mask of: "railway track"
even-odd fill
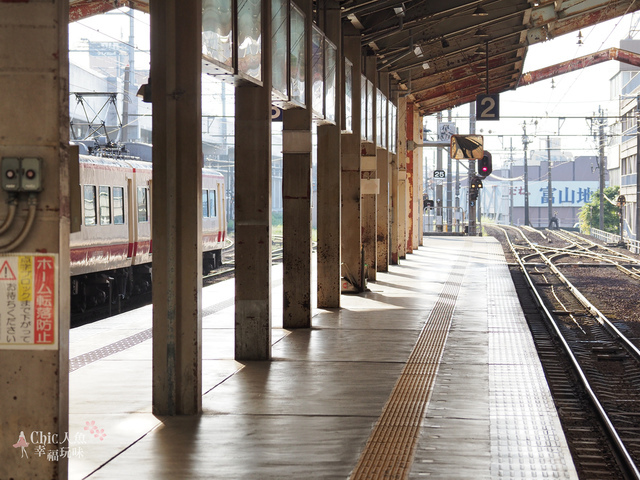
[[[577,288],[570,282],[560,269],[576,271],[575,266],[586,265],[628,266],[632,269],[638,264],[637,260],[624,254],[564,233],[523,231],[509,228],[500,230],[513,255],[512,273],[543,363],[576,464],[582,478],[639,478],[640,446],[640,352],[634,342],[629,339]],[[638,288],[635,272],[629,269],[633,275],[627,276],[628,286]],[[562,356],[557,353],[560,346],[563,350]],[[567,376],[569,364],[573,373]]]

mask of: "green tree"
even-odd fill
[[[590,232],[591,228],[599,228],[599,219],[600,199],[599,190],[591,194],[590,202],[583,205],[579,213],[579,218],[582,231],[586,233]],[[615,234],[619,233],[619,227],[620,223],[619,210],[617,206],[604,199],[604,231]],[[604,195],[615,203],[619,195],[619,186],[605,188]]]

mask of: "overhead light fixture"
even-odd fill
[[[430,67],[429,63],[427,62],[425,62],[422,64],[422,68],[425,70],[429,69]]]
[[[393,78],[397,81],[400,81],[401,79],[400,75],[395,71],[393,71],[392,74]]]
[[[488,33],[482,28],[480,28],[475,32],[474,36],[484,38],[489,36]]]
[[[488,16],[488,12],[485,10],[480,6],[478,6],[474,12],[473,11],[472,16]]]
[[[375,41],[373,41],[368,44],[371,49],[375,51],[379,51],[380,50]]]
[[[583,45],[583,36],[581,30],[580,30],[578,34],[578,38],[577,45]]]
[[[416,56],[421,57],[423,56],[423,52],[420,46],[418,45],[416,45],[413,50]]]
[[[397,16],[404,16],[405,14],[405,9],[403,4],[401,7],[394,7],[394,11]]]

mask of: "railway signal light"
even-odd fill
[[[488,151],[484,151],[483,156],[478,162],[478,173],[481,178],[485,178],[492,173],[492,156]]]

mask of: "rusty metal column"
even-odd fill
[[[46,2],[0,2],[0,34],[3,44],[0,48],[0,103],[5,114],[0,123],[0,157],[23,160],[40,158],[42,165],[42,191],[38,193],[17,193],[18,210],[12,227],[0,237],[3,277],[0,336],[0,467],[0,479],[68,479],[68,459],[61,454],[57,462],[34,453],[39,443],[31,438],[32,432],[49,434],[53,444],[46,444],[47,450],[57,453],[69,446],[64,439],[68,429],[69,394],[68,379],[69,335],[69,170],[68,40],[68,1],[54,0]],[[18,237],[23,224],[27,221],[27,204],[35,216],[29,233],[21,243]],[[6,191],[0,191],[0,219],[6,219],[8,199]],[[35,289],[46,273],[46,280]],[[46,304],[40,302],[46,292]]]
[[[305,68],[305,87],[306,109],[295,108],[283,111],[283,324],[284,328],[307,328],[311,326],[311,191],[312,146],[311,69],[312,65],[311,58],[312,5],[310,0],[297,0],[297,4],[305,14],[307,53]]]
[[[343,84],[340,80],[342,75],[341,20],[339,2],[332,0],[324,3],[320,17],[325,34],[337,47],[337,64],[336,77],[339,88],[336,88],[336,125],[318,125],[318,161],[317,172],[318,194],[318,231],[317,254],[317,304],[319,308],[332,308],[340,307],[340,290],[341,286],[340,275],[340,239],[341,235],[340,220],[341,162],[341,133],[340,114],[343,102],[344,92]]]
[[[271,42],[262,42],[262,87],[249,85],[236,87],[235,95],[235,279],[235,360],[269,360],[271,356],[271,187],[272,166],[271,147]],[[262,38],[271,39],[271,2],[265,1],[262,8]]]
[[[201,412],[202,387],[201,354],[202,203],[201,192],[202,169],[201,117],[201,0],[182,2],[177,0],[154,3],[151,12],[151,67],[153,111],[153,178],[152,195],[153,219],[152,231],[153,239],[153,413],[160,415],[193,415]]]
[[[362,276],[361,239],[361,173],[360,169],[361,141],[361,47],[360,32],[349,24],[343,24],[343,55],[352,62],[353,81],[352,116],[352,132],[342,135],[341,149],[342,153],[342,203],[341,220],[342,236],[341,240],[342,276],[349,279],[360,292],[365,288]]]

